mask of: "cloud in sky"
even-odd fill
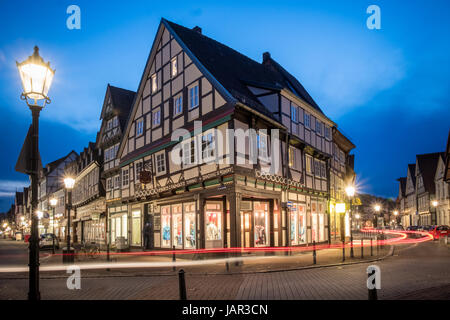
[[[27,181],[23,181],[7,180],[0,180],[0,197],[12,197],[14,196],[16,191],[23,191],[23,188],[29,186],[31,182]]]

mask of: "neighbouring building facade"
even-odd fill
[[[343,200],[342,182],[353,170],[353,159],[348,153],[355,146],[336,129],[337,125],[327,117],[298,81],[265,52],[262,63],[256,62],[222,44],[203,35],[200,28],[189,29],[162,19],[125,127],[119,148],[114,154],[110,178],[119,176],[120,190],[115,194],[115,183],[107,182],[111,211],[111,242],[118,234],[126,236],[131,247],[141,247],[143,243],[143,226],[150,223],[151,248],[173,248],[179,249],[245,247],[294,246],[330,241],[330,172],[333,165],[333,202]],[[102,130],[109,119],[102,110]],[[334,215],[334,234],[339,226]],[[123,232],[123,225],[128,225],[128,234]],[[202,120],[200,127],[193,122]]]
[[[405,195],[406,197],[404,215],[409,215],[409,225],[417,226],[419,219],[417,208],[416,193],[416,164],[408,164],[407,170],[406,185],[406,190]]]
[[[431,204],[435,199],[435,183],[434,179],[439,158],[442,157],[442,153],[438,152],[439,153],[421,154],[416,156],[416,183],[417,205],[419,216],[419,225],[436,225],[436,208]]]
[[[103,155],[101,149],[96,148],[96,143],[90,142],[86,148],[81,152],[75,161],[69,165],[66,171],[71,173],[75,179],[75,184],[72,193],[72,207],[75,213],[75,217],[72,222],[74,230],[73,237],[74,242],[94,242],[104,246],[106,237],[105,230],[106,221],[105,206],[105,190],[101,178],[101,170],[103,162]]]
[[[406,187],[407,181],[407,177],[401,177],[396,180],[399,182],[399,191],[397,199],[397,207],[399,214],[402,227],[406,227],[410,226],[410,216],[406,210],[407,206]]]
[[[52,194],[58,190],[64,187],[63,181],[65,174],[65,167],[71,162],[76,159],[78,155],[75,151],[71,151],[65,156],[46,165],[40,173],[40,176],[38,190],[38,210],[42,212],[42,217],[39,221],[39,234],[50,232],[52,229],[50,224],[50,220],[52,213],[52,209],[49,203],[49,200]]]
[[[135,92],[128,90],[112,86],[108,84],[103,104],[100,118],[102,122],[97,141],[96,147],[102,150],[103,158],[103,162],[102,179],[105,183],[105,211],[108,218],[108,223],[105,227],[109,243],[114,247],[118,237],[123,237],[127,245],[129,244],[129,213],[127,203],[122,203],[121,196],[121,175],[117,153],[135,96]]]
[[[436,221],[438,225],[450,225],[450,184],[444,180],[444,176],[445,168],[446,164],[444,154],[440,154],[442,155],[439,157],[436,171],[434,179],[435,185],[435,197],[432,203],[435,209],[436,213]]]

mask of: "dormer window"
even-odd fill
[[[171,73],[172,77],[175,77],[177,74],[177,57],[176,57],[171,60]]]
[[[157,87],[157,74],[153,74],[151,77],[152,89],[152,93],[156,92],[158,88]]]

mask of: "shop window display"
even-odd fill
[[[221,205],[219,204],[208,203],[206,206],[205,218],[206,228],[206,240],[222,240],[222,223],[221,218],[222,214],[221,209]]]
[[[173,245],[177,248],[182,248],[183,246],[182,224],[182,207],[181,203],[176,205],[172,205],[172,219],[173,227],[172,225],[173,235]]]
[[[195,212],[195,203],[188,203],[184,205],[184,232],[185,236],[184,247],[187,248],[196,248],[196,235],[195,231],[196,227],[195,217],[196,219]]]
[[[266,246],[269,244],[269,206],[267,202],[254,202],[254,239],[255,247]]]
[[[161,208],[161,224],[162,228],[161,233],[162,240],[161,247],[163,247],[170,248],[171,244],[171,233],[170,212],[170,206],[166,206]]]

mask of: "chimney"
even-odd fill
[[[200,34],[202,34],[202,29],[198,26],[194,26],[196,27],[192,28],[192,30],[199,33]]]
[[[267,64],[269,59],[271,58],[271,56],[269,52],[264,52],[263,55],[263,64]]]

